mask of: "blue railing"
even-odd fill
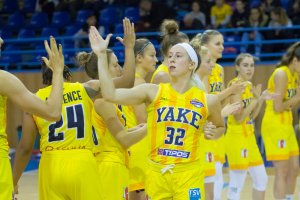
[[[0,60],[0,66],[5,68],[7,70],[17,70],[38,68],[40,64],[40,56],[46,56],[46,52],[43,47],[43,41],[49,39],[48,37],[41,37],[37,38],[27,38],[5,39],[5,47],[12,46],[20,49],[6,48],[2,51],[2,57]],[[232,48],[234,51],[224,52],[221,64],[225,65],[232,65],[232,62],[238,53],[242,45],[261,45],[261,46],[273,44],[284,44],[289,45],[300,40],[299,38],[279,39],[256,41],[251,41],[245,42],[241,41],[240,37],[231,37],[236,36],[240,33],[251,31],[258,31],[262,33],[266,31],[270,31],[271,29],[267,27],[261,28],[249,28],[227,29],[219,29],[218,31],[224,34],[225,39],[224,44],[225,48]],[[75,48],[74,46],[75,40],[87,39],[87,37],[61,36],[56,38],[57,42],[62,44],[65,57],[65,61],[67,65],[75,65],[75,54],[80,51],[91,51],[91,48]],[[261,64],[271,64],[277,62],[285,51],[285,49],[279,49],[278,51],[271,53],[267,53],[261,52],[259,56]],[[137,38],[144,37],[156,40],[155,48],[159,51],[159,46],[157,40],[160,36],[160,32],[145,32],[141,33],[137,33]],[[119,58],[120,63],[124,61],[123,47],[119,44],[118,46],[115,39],[113,39],[111,44],[116,43],[110,48],[113,49]],[[202,30],[189,30],[184,32],[190,36],[191,38],[198,33],[204,32]],[[285,27],[284,30],[298,31],[300,30],[300,26],[295,26],[291,27]],[[124,36],[121,34],[115,34],[114,37],[119,36]],[[35,47],[39,46],[39,48]]]

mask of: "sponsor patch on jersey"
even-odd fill
[[[212,152],[206,152],[206,161],[210,163],[214,161],[214,156]]]
[[[167,149],[163,149],[159,148],[157,153],[159,154],[157,155],[167,156],[179,158],[189,158],[190,154],[190,152],[177,150]]]
[[[201,195],[200,188],[192,188],[194,189],[189,189],[189,200],[200,200],[201,199]]]
[[[280,139],[282,140],[278,140],[278,147],[282,149],[282,148],[286,148],[286,140]]]
[[[129,191],[127,186],[124,190],[123,199],[125,200],[129,200]]]
[[[194,99],[190,101],[191,104],[198,108],[204,107],[203,103],[201,103],[198,99]]]
[[[248,158],[248,149],[244,148],[246,149],[242,149],[241,152],[241,157],[244,158]]]

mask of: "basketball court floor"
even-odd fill
[[[19,185],[19,195],[17,195],[18,199],[19,200],[38,200],[38,175],[37,170],[35,170],[31,171],[25,172],[20,180]],[[252,186],[250,175],[248,175],[245,184],[244,188],[241,195],[241,200],[251,200]],[[270,200],[274,199],[272,193],[273,184],[274,178],[272,169],[268,168],[267,170],[269,175],[268,186],[266,193],[266,200]],[[225,180],[224,187],[222,195],[222,200],[226,200],[227,193],[228,189],[228,173],[224,171],[224,178]],[[300,191],[300,176],[298,176],[297,182],[297,186],[294,199],[296,200],[300,200],[300,198],[298,195]],[[224,170],[227,171],[227,169]]]

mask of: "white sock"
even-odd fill
[[[293,196],[295,195],[292,194],[287,194],[286,196],[286,200],[293,200]]]

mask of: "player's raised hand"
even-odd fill
[[[57,72],[62,73],[64,68],[64,56],[62,50],[62,46],[60,43],[58,48],[57,45],[55,38],[51,36],[50,39],[50,47],[47,40],[44,41],[44,45],[48,55],[48,58],[44,57],[42,57],[42,58],[45,63],[53,72]],[[49,61],[48,59],[49,57]]]
[[[134,23],[131,23],[129,19],[125,17],[123,20],[124,37],[125,38],[117,37],[116,38],[117,40],[122,43],[125,47],[129,48],[133,48],[135,44],[136,36],[135,32]]]
[[[89,39],[91,47],[94,53],[98,56],[104,53],[106,53],[106,50],[108,46],[110,39],[112,35],[113,34],[108,34],[106,38],[104,40],[102,37],[99,33],[97,29],[93,26],[90,27],[89,35]]]
[[[252,89],[253,94],[255,98],[259,98],[261,96],[262,88],[262,84],[257,84],[259,85],[254,86]]]

